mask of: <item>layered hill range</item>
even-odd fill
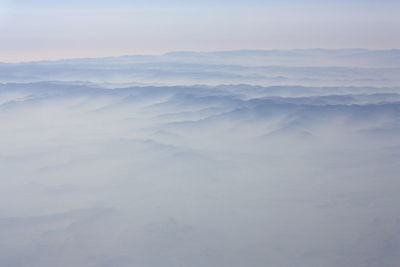
[[[134,85],[183,85],[202,84],[211,85],[239,83],[268,86],[273,85],[290,85],[335,86],[345,85],[360,86],[394,86],[400,83],[400,50],[390,50],[374,51],[362,49],[328,50],[320,49],[309,50],[289,50],[263,51],[251,50],[202,53],[198,52],[174,52],[156,56],[128,56],[93,59],[76,59],[53,61],[30,62],[17,64],[0,64],[0,81],[36,82],[46,80],[69,81],[83,81],[99,83],[124,83]]]
[[[338,50],[313,50],[284,51],[235,51],[208,53],[179,52],[156,56],[131,56],[97,59],[77,59],[0,65],[0,266],[46,266],[179,267],[266,267],[398,267],[400,256],[399,192],[400,139],[400,50],[374,51],[360,49]]]

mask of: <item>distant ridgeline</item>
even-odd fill
[[[131,56],[85,59],[73,59],[54,61],[29,62],[16,64],[0,63],[0,82],[75,81],[98,83],[130,85],[184,85],[203,84],[207,85],[230,84],[245,84],[269,86],[274,85],[340,86],[396,86],[400,84],[400,50],[383,50],[377,51],[362,49],[329,50],[323,49],[311,49],[307,50],[276,50],[268,51],[250,50],[215,52],[174,52],[156,56]]]

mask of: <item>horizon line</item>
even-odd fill
[[[282,49],[238,49],[216,50],[205,51],[199,50],[172,50],[167,52],[159,53],[152,53],[130,54],[115,55],[105,56],[83,57],[70,57],[50,59],[45,58],[36,60],[8,61],[4,61],[0,60],[0,64],[26,64],[30,63],[51,62],[61,61],[76,60],[106,59],[110,58],[133,57],[151,57],[166,56],[172,54],[186,53],[201,54],[208,54],[230,52],[267,52],[290,51],[310,51],[314,50],[327,51],[343,51],[348,50],[371,51],[400,51],[400,48],[375,49],[358,47],[352,48],[304,48]]]

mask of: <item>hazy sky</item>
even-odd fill
[[[202,51],[244,49],[279,49],[302,48],[341,48],[360,47],[377,49],[400,48],[400,36],[397,31],[400,27],[400,2],[392,0],[341,0],[337,1],[289,0],[272,1],[268,0],[222,0],[216,1],[172,0],[138,1],[118,0],[109,1],[101,0],[39,0],[35,1],[21,0],[0,0],[0,62],[77,57],[91,57],[130,54],[144,54],[161,53],[174,50],[198,50]]]

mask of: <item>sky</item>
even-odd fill
[[[400,47],[400,36],[398,32],[400,21],[398,14],[400,7],[399,1],[387,0],[374,1],[368,0],[329,1],[325,0],[285,0],[279,1],[263,0],[230,0],[211,1],[175,0],[171,1],[161,0],[150,1],[138,0],[134,1],[120,0],[109,1],[101,0],[61,0],[57,1],[41,0],[36,1],[20,0],[0,0],[0,62],[11,62],[80,57],[91,57],[114,56],[130,54],[159,54],[171,51],[206,51],[248,49],[345,48],[395,49]]]

